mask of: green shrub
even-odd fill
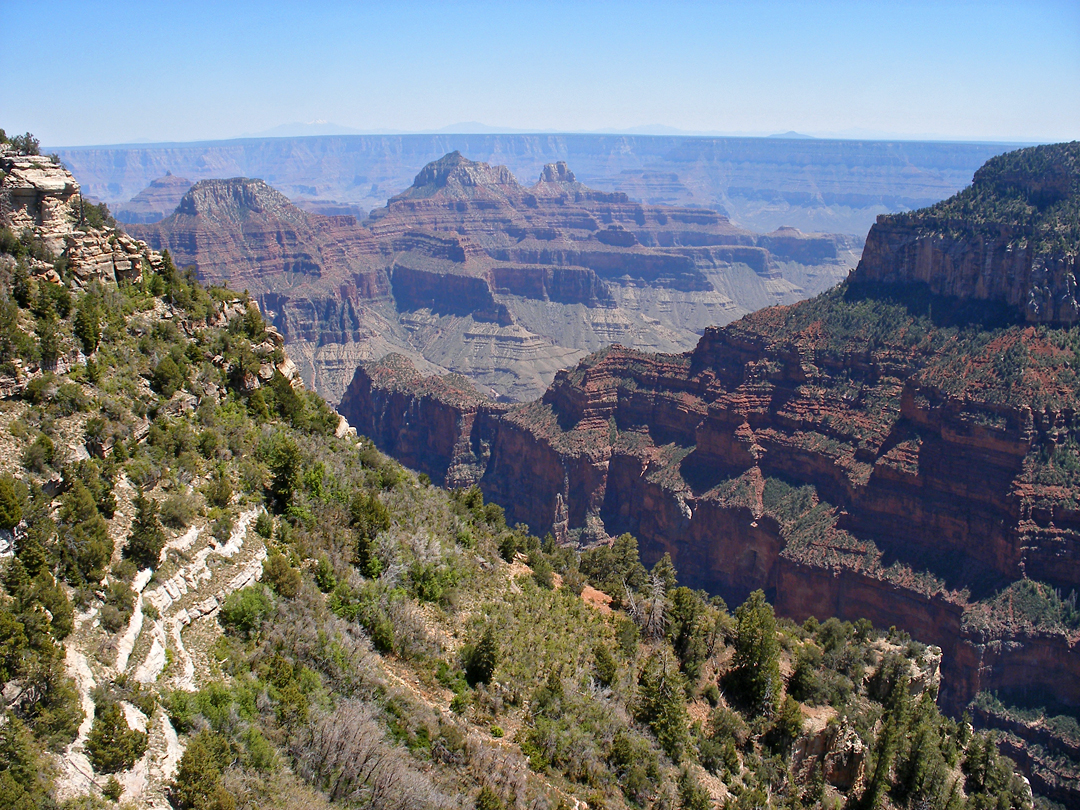
[[[272,602],[264,587],[260,585],[253,585],[233,592],[228,596],[219,614],[219,622],[227,632],[244,637],[250,637],[260,628],[264,620],[271,614]]]
[[[35,440],[24,452],[23,463],[26,468],[39,474],[46,472],[55,459],[55,446],[51,439],[45,434],[40,434]]]
[[[302,579],[299,571],[289,565],[285,557],[279,553],[273,551],[263,563],[263,581],[268,585],[280,596],[287,598],[293,598],[299,593]]]

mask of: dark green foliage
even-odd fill
[[[274,552],[269,555],[263,564],[263,581],[268,585],[280,596],[287,598],[294,598],[299,592],[302,579],[299,571],[289,565],[287,559],[279,553]]]
[[[709,793],[686,767],[680,773],[678,784],[679,802],[680,810],[712,810],[713,804]]]
[[[639,560],[637,539],[629,534],[624,534],[614,540],[611,546],[601,545],[582,554],[579,569],[588,579],[593,586],[617,599],[622,596],[624,585],[634,591],[638,590],[645,585],[647,574]]]
[[[383,565],[375,553],[375,540],[379,533],[390,528],[391,522],[389,511],[377,496],[358,490],[354,495],[350,505],[350,522],[355,532],[356,540],[356,559],[361,572],[370,577],[378,577]]]
[[[50,311],[44,316],[37,319],[35,330],[38,342],[38,355],[43,366],[50,368],[55,365],[62,352],[61,336],[59,331],[60,325],[55,315]]]
[[[62,499],[58,540],[60,563],[66,579],[73,584],[101,581],[113,551],[113,542],[109,536],[107,525],[99,513],[90,492],[81,481],[76,480]]]
[[[962,763],[962,768],[965,778],[965,789],[970,793],[977,793],[968,804],[974,810],[988,810],[992,808],[1004,810],[1025,808],[1025,792],[1022,780],[1014,771],[1009,760],[999,756],[992,734],[981,733],[976,735],[969,744]]]
[[[479,792],[475,801],[475,806],[476,810],[503,810],[504,804],[497,794],[489,787],[489,786],[484,785]]]
[[[103,314],[99,296],[89,293],[81,297],[77,307],[73,324],[75,337],[79,340],[83,350],[87,355],[91,354],[96,350],[101,339]]]
[[[17,717],[9,714],[0,728],[0,806],[7,810],[33,810],[45,806],[50,787],[49,770],[46,760],[42,757],[32,736],[23,722]]]
[[[64,471],[65,483],[69,484],[77,480],[85,486],[93,498],[99,513],[108,520],[112,518],[116,508],[114,489],[118,473],[115,463],[111,459],[105,462],[92,459],[86,459],[66,467]]]
[[[102,626],[110,633],[117,633],[126,626],[133,612],[134,606],[134,594],[128,583],[115,581],[110,583],[105,595],[105,602],[100,614]]]
[[[231,501],[234,492],[230,475],[224,465],[219,465],[213,472],[210,480],[202,491],[211,507],[226,508]]]
[[[709,650],[707,636],[711,626],[710,616],[706,604],[700,594],[683,587],[678,587],[668,592],[669,605],[667,635],[678,658],[683,671],[692,681],[696,681]]]
[[[204,729],[190,741],[182,757],[170,790],[170,796],[174,805],[185,810],[232,810],[235,806],[235,799],[225,788],[222,778],[222,772],[233,760],[233,753],[227,740],[217,733]]]
[[[605,686],[609,686],[614,682],[617,675],[617,664],[606,644],[601,642],[596,644],[594,648],[594,669],[598,682]]]
[[[677,665],[666,648],[662,648],[648,657],[638,677],[638,699],[634,717],[649,727],[662,748],[676,763],[684,756],[689,740],[688,728],[689,720],[686,709],[684,683]]]
[[[33,472],[44,473],[54,461],[55,455],[55,447],[51,439],[46,434],[40,434],[33,443],[28,446],[23,455],[23,465]]]
[[[314,576],[317,587],[324,593],[328,593],[334,590],[337,584],[337,580],[331,563],[327,557],[324,555],[319,557],[314,572]]]
[[[101,773],[114,773],[129,769],[145,752],[147,744],[147,737],[145,733],[129,728],[119,703],[108,702],[97,705],[92,727],[86,741],[87,754],[96,772]]]
[[[23,625],[14,614],[4,608],[0,608],[0,687],[20,674],[23,664],[23,654],[28,645],[28,641]]]
[[[102,794],[112,802],[118,802],[123,793],[123,789],[120,783],[115,776],[111,776],[102,789]]]
[[[185,382],[183,371],[171,355],[166,355],[156,365],[151,376],[151,387],[165,398],[170,398]]]
[[[248,638],[255,633],[270,614],[272,607],[271,599],[261,585],[253,585],[233,592],[228,596],[219,614],[219,621],[226,631]]]
[[[489,626],[484,631],[475,645],[466,645],[462,651],[462,664],[466,679],[470,686],[491,681],[499,659],[499,648],[493,628]]]
[[[18,154],[27,155],[40,155],[39,140],[29,132],[24,133],[26,134],[13,136],[10,141],[11,146]]]
[[[124,550],[124,556],[132,560],[140,567],[156,567],[165,541],[165,534],[158,517],[158,508],[156,502],[147,498],[140,492],[134,501],[136,512]]]
[[[272,476],[270,491],[272,500],[277,509],[284,510],[291,500],[294,492],[298,486],[303,462],[299,448],[293,439],[287,435],[279,432],[274,434],[262,453],[270,469]]]
[[[16,491],[15,479],[9,474],[0,475],[0,529],[11,530],[21,521],[22,517],[21,501]]]
[[[779,669],[779,645],[773,608],[766,602],[763,591],[754,591],[736,611],[737,625],[735,643],[734,668],[728,677],[738,696],[751,710],[760,715],[771,715],[779,707],[782,687]]]
[[[775,719],[764,738],[765,745],[775,753],[786,755],[790,747],[801,733],[803,716],[797,701],[787,695],[783,701]]]

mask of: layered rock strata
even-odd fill
[[[159,224],[128,226],[156,247],[169,250],[179,265],[193,264],[205,280],[250,290],[286,336],[298,357],[309,357],[308,376],[331,401],[339,399],[357,363],[393,349],[419,363],[466,374],[476,385],[509,399],[524,400],[540,395],[558,368],[613,341],[655,350],[679,350],[691,347],[704,328],[774,302],[795,300],[837,282],[855,260],[855,244],[843,236],[806,234],[788,228],[764,237],[734,226],[724,215],[708,209],[642,205],[619,193],[598,192],[581,184],[565,163],[549,164],[533,186],[522,186],[506,167],[473,162],[454,152],[420,170],[412,186],[362,222],[347,216],[322,216],[303,211],[262,181],[239,178],[195,183],[171,216]]]
[[[91,229],[82,225],[84,202],[77,182],[68,170],[48,157],[20,155],[9,151],[0,151],[0,222],[17,236],[29,230],[55,256],[64,257],[77,282],[83,285],[95,280],[114,282],[139,278],[144,262],[151,267],[160,267],[161,258],[144,243],[113,228]],[[48,268],[30,258],[31,269],[43,272]]]

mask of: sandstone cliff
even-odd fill
[[[84,206],[90,205],[82,199],[79,185],[70,172],[47,157],[22,155],[6,150],[0,151],[0,222],[15,234],[32,233],[52,255],[65,258],[77,282],[83,285],[95,280],[116,282],[136,278],[141,274],[143,262],[159,267],[161,259],[143,243],[111,227],[91,228],[86,225]],[[45,270],[46,263],[31,259],[31,270]]]
[[[1080,220],[1080,141],[1051,150],[1036,147],[993,158],[975,174],[972,185],[948,201],[910,215],[880,217],[870,232],[855,278],[858,282],[925,283],[935,294],[1002,303],[1029,322],[1071,324],[1080,320],[1077,285],[1080,263],[1075,247]]]

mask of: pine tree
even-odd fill
[[[81,298],[74,317],[74,334],[81,344],[85,354],[90,355],[95,351],[101,339],[102,329],[102,311],[98,296],[88,293]]]
[[[165,534],[158,517],[158,507],[154,501],[147,498],[140,492],[134,500],[136,512],[124,551],[124,556],[132,560],[141,567],[153,567],[157,565],[165,542]]]
[[[14,478],[9,474],[0,475],[0,529],[11,531],[22,519],[21,505],[16,491]]]
[[[113,552],[113,542],[109,536],[107,525],[99,513],[90,492],[81,481],[75,481],[71,489],[64,497],[60,512],[60,526],[59,549],[62,567],[68,580],[75,584],[100,581],[104,576],[104,569],[108,564]]]
[[[463,661],[466,679],[470,685],[474,686],[478,683],[486,683],[490,682],[498,662],[499,653],[498,646],[493,629],[489,626],[484,632],[476,645],[465,649],[463,653]]]
[[[743,698],[752,709],[762,715],[772,715],[779,707],[782,685],[779,667],[780,650],[773,609],[765,599],[764,593],[758,589],[736,611],[736,631],[734,663],[737,684]]]
[[[678,667],[666,645],[649,657],[638,678],[639,695],[637,709],[635,714],[637,721],[647,724],[666,753],[676,762],[681,761],[689,741],[688,732],[689,720],[686,708],[683,680]]]
[[[96,772],[110,774],[129,769],[145,752],[147,745],[147,734],[129,727],[119,703],[107,702],[96,706],[94,721],[86,741],[86,752]]]

